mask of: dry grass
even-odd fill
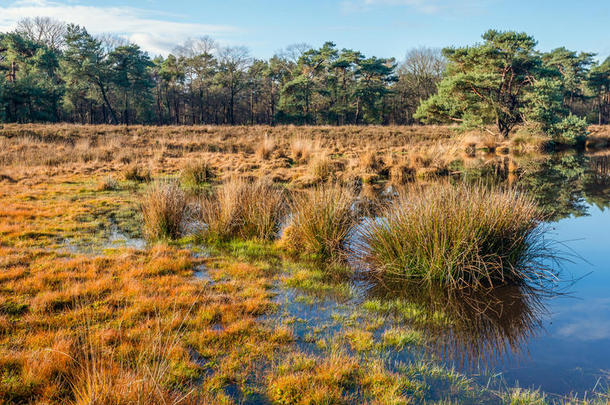
[[[139,182],[147,182],[151,181],[152,177],[149,169],[145,169],[137,165],[133,165],[126,168],[123,175],[124,175],[125,180]]]
[[[331,178],[334,174],[336,168],[335,164],[326,151],[321,151],[312,157],[309,162],[308,168],[309,174],[314,181],[315,182],[321,182],[326,181]]]
[[[158,181],[150,186],[143,197],[142,207],[142,211],[144,222],[144,232],[149,239],[155,240],[168,238],[173,239],[180,236],[186,207],[186,198],[184,193],[176,182],[171,181],[169,182]]]
[[[295,195],[290,206],[291,217],[290,222],[283,236],[285,243],[296,250],[305,252],[323,260],[343,258],[347,240],[357,220],[356,214],[352,208],[356,197],[352,190],[336,183],[327,183]]]
[[[336,184],[303,191],[298,186],[311,184],[309,164],[317,150],[327,150],[331,168],[329,177],[346,178],[346,162],[359,163],[360,156],[374,149],[378,156],[396,156],[390,167],[404,167],[407,173],[424,168],[436,171],[455,157],[454,150],[463,150],[450,127],[134,127],[59,125],[3,125],[0,132],[0,402],[57,404],[82,403],[159,403],[228,404],[250,399],[249,393],[278,400],[380,403],[426,402],[430,375],[422,368],[394,374],[385,369],[381,361],[341,352],[344,337],[316,342],[331,350],[315,357],[301,355],[293,340],[298,339],[290,319],[276,328],[260,319],[270,319],[275,308],[271,286],[283,285],[275,262],[261,257],[281,254],[279,248],[251,241],[232,240],[230,245],[236,253],[219,253],[212,248],[212,257],[195,256],[196,237],[139,246],[107,244],[114,229],[138,239],[142,220],[138,213],[144,197],[156,186],[139,183],[152,177],[177,178],[189,162],[205,161],[218,173],[211,183],[234,172],[253,179],[271,176],[277,185],[250,185],[246,197],[221,184],[212,200],[226,201],[218,224],[236,224],[234,237],[273,239],[282,215],[282,187],[295,188],[294,216],[300,218],[283,235],[293,248],[321,257],[342,257],[347,233],[354,227],[353,193]],[[120,182],[120,188],[104,191],[97,188],[110,177],[122,180],[123,172],[137,166],[135,182]],[[351,335],[353,345],[368,350],[371,331],[363,325]],[[256,147],[266,136],[274,140],[275,150],[265,160],[256,154]],[[156,201],[157,213],[180,192],[175,183],[176,194]],[[418,167],[410,166],[411,153],[424,156]],[[303,139],[302,153],[292,152],[293,141]],[[176,320],[176,314],[192,313],[185,322]],[[195,272],[203,271],[209,277],[193,278]],[[462,402],[481,403],[468,397]],[[170,206],[182,206],[181,198]],[[457,392],[453,385],[446,391]]]
[[[274,139],[265,134],[264,138],[259,144],[256,150],[256,157],[262,160],[266,160],[270,158],[276,146]]]
[[[213,195],[202,197],[199,201],[199,218],[205,225],[204,236],[208,239],[225,240],[236,237],[247,239],[254,238],[265,240],[273,239],[278,233],[285,207],[285,193],[266,179],[262,179],[255,181],[250,181],[234,176],[217,188]]]
[[[212,165],[206,160],[190,161],[185,165],[180,174],[181,183],[188,188],[193,188],[195,189],[200,187],[207,182],[210,182],[215,176],[215,171]]]
[[[118,189],[119,187],[118,181],[113,177],[111,176],[107,176],[99,182],[98,186],[98,190],[101,191],[113,191]]]
[[[298,138],[293,139],[290,145],[291,156],[295,162],[307,162],[311,156],[316,151],[320,149],[320,142],[315,142],[311,139],[307,139],[300,137],[296,137]]]

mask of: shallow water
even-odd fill
[[[563,242],[579,256],[567,263],[563,263],[563,278],[572,277],[577,280],[569,288],[569,294],[552,298],[546,301],[545,305],[549,313],[543,319],[539,336],[529,340],[527,347],[529,354],[519,360],[516,366],[507,366],[499,368],[508,382],[519,383],[523,386],[531,386],[540,387],[546,391],[563,394],[595,390],[606,391],[610,378],[610,211],[583,203],[588,215],[576,217],[572,215],[553,223],[552,237]]]
[[[541,298],[541,307],[537,309],[540,323],[524,342],[522,355],[508,354],[506,361],[492,368],[494,372],[500,373],[509,385],[540,388],[547,392],[561,394],[579,394],[580,399],[586,391],[607,392],[610,385],[610,212],[610,176],[607,156],[564,155],[551,157],[541,161],[522,163],[526,167],[515,184],[537,195],[539,203],[553,215],[549,225],[548,238],[561,243],[557,248],[566,259],[561,260],[560,288],[564,294]]]
[[[610,179],[607,156],[557,155],[549,157],[525,158],[509,166],[520,168],[517,172],[509,172],[506,158],[500,158],[486,167],[461,171],[460,179],[498,183],[524,189],[533,194],[549,215],[547,238],[559,243],[554,245],[561,255],[560,280],[550,288],[536,289],[517,287],[499,288],[485,294],[450,294],[441,289],[380,285],[369,281],[351,280],[351,295],[347,300],[329,295],[316,296],[293,289],[279,288],[277,299],[282,318],[295,318],[293,327],[303,350],[317,352],[316,342],[349,328],[349,322],[360,322],[363,312],[357,310],[366,299],[389,300],[400,299],[414,304],[430,315],[441,313],[451,322],[442,324],[402,321],[426,335],[426,348],[413,347],[397,352],[387,349],[384,355],[390,365],[396,361],[406,363],[416,359],[429,358],[472,377],[483,385],[519,387],[540,389],[551,394],[576,396],[580,398],[593,391],[607,393],[610,386],[610,240]],[[377,332],[377,336],[391,325],[385,324]]]

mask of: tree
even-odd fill
[[[565,47],[560,47],[542,55],[543,64],[548,67],[557,70],[561,81],[563,96],[563,100],[562,104],[572,112],[576,112],[575,107],[575,101],[584,101],[586,87],[585,85],[590,66],[592,65],[595,54],[582,52],[578,54],[577,52],[567,50]]]
[[[21,122],[58,121],[60,116],[59,105],[63,90],[57,76],[58,60],[56,54],[44,45],[36,43],[16,33],[0,34],[0,72],[6,75],[3,79],[0,103],[0,114],[3,120]]]
[[[448,59],[447,76],[440,82],[438,93],[421,104],[415,116],[425,122],[439,121],[443,122],[452,121],[459,122],[466,126],[476,126],[481,127],[494,122],[499,133],[506,137],[514,126],[522,120],[521,111],[524,105],[524,97],[533,87],[541,72],[542,61],[535,50],[536,42],[533,37],[523,33],[489,30],[483,36],[484,42],[473,47],[455,48],[444,48],[443,55]]]
[[[76,88],[80,88],[83,81],[87,82],[98,89],[104,104],[110,113],[111,119],[114,124],[118,123],[117,116],[111,104],[109,97],[109,90],[113,77],[110,64],[103,49],[101,41],[94,38],[86,31],[86,29],[76,25],[71,24],[67,26],[66,43],[66,48],[63,59],[64,76],[67,84]]]
[[[47,47],[52,50],[56,51],[62,49],[65,44],[65,36],[67,32],[67,27],[66,23],[47,17],[35,17],[31,18],[26,18],[19,21],[17,26],[16,33],[33,42]]]
[[[228,102],[227,114],[224,120],[231,124],[235,124],[235,116],[236,98],[239,94],[247,85],[246,77],[246,73],[251,61],[247,48],[243,47],[225,47],[220,50],[219,55],[219,61],[217,77],[217,83],[224,89],[227,94]]]
[[[112,82],[123,95],[124,104],[122,120],[125,125],[129,125],[130,99],[134,99],[134,103],[140,103],[148,98],[149,91],[154,85],[147,69],[153,65],[147,54],[141,51],[138,45],[131,45],[118,47],[108,55],[108,60],[112,74]]]
[[[436,93],[438,84],[441,80],[446,68],[446,61],[440,49],[426,48],[415,48],[408,52],[405,59],[398,68],[396,85],[393,88],[395,94],[394,101],[396,109],[405,115],[399,118],[399,122],[406,123],[413,123],[413,116],[419,104],[426,100]]]
[[[597,121],[599,125],[605,124],[610,122],[610,57],[608,57],[602,64],[594,66],[591,70],[587,82],[587,86],[592,92],[597,105]]]

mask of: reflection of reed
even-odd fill
[[[595,175],[596,179],[608,179],[609,175],[608,155],[599,155],[597,156],[590,156],[590,165],[592,170]]]
[[[542,300],[553,293],[526,286],[508,286],[476,291],[467,289],[449,290],[440,286],[409,283],[399,283],[375,282],[369,292],[372,297],[380,299],[401,299],[420,308],[427,317],[413,321],[412,326],[422,331],[427,338],[426,348],[434,355],[442,358],[460,368],[472,370],[494,366],[509,360],[509,356],[516,359],[521,356],[526,348],[526,342],[541,328],[541,317],[546,311]],[[437,322],[440,313],[444,322]]]

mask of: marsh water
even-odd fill
[[[547,214],[546,238],[551,244],[555,259],[544,259],[557,271],[557,280],[543,285],[503,287],[481,293],[467,292],[451,293],[441,288],[414,286],[373,281],[356,277],[340,293],[311,291],[305,294],[297,288],[279,288],[277,299],[281,309],[281,316],[296,319],[294,329],[304,350],[318,351],[320,337],[335,335],[350,328],[349,324],[370,322],[376,316],[374,312],[353,310],[369,306],[400,303],[416,314],[409,319],[397,317],[377,330],[377,338],[388,328],[405,323],[425,335],[425,344],[412,346],[407,350],[384,349],[383,357],[390,366],[419,360],[436,362],[465,374],[485,386],[489,385],[540,389],[549,394],[582,398],[592,392],[608,393],[610,378],[610,209],[610,172],[608,168],[608,155],[558,154],[534,157],[496,157],[473,163],[456,162],[453,171],[458,181],[481,181],[524,189],[533,194]]]

